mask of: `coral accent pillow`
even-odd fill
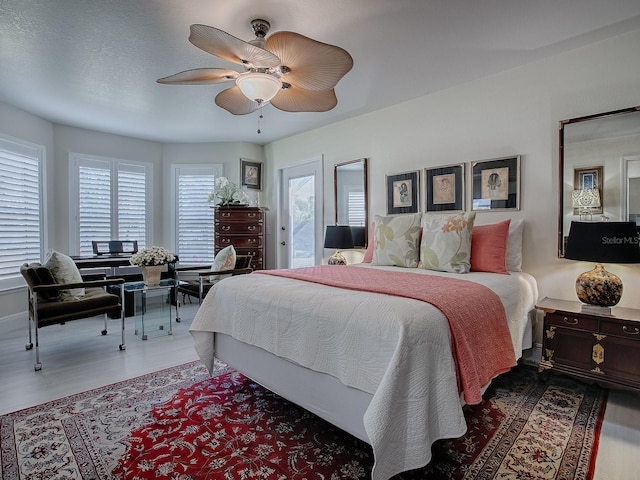
[[[506,220],[495,224],[476,226],[473,227],[471,247],[471,271],[508,274],[506,263],[507,249],[509,234],[510,220]]]
[[[422,220],[422,239],[420,245],[420,267],[425,269],[455,273],[468,273],[470,269],[471,249],[471,235],[475,218],[475,212],[465,212],[457,214],[424,214]]]
[[[218,252],[210,269],[212,272],[216,272],[226,270],[230,270],[235,268],[236,260],[237,257],[236,252],[233,246],[229,245]],[[226,275],[211,275],[209,278],[210,281],[215,281],[232,275],[228,274]]]
[[[51,248],[47,253],[43,262],[43,266],[50,270],[50,271],[57,284],[82,283],[83,279],[74,261],[70,257],[59,252]],[[68,289],[60,290],[57,299],[59,301],[72,301],[82,299],[85,295],[85,288]]]
[[[366,250],[363,258],[362,263],[371,263],[372,261],[375,243],[375,236],[374,238],[375,230],[375,222],[372,222],[370,228],[368,238],[368,242]]]
[[[376,265],[393,265],[401,267],[414,268],[418,266],[419,259],[420,225],[421,213],[392,216],[385,216],[375,215],[374,220],[375,225],[374,238],[375,242],[372,263]]]

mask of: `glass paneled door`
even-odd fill
[[[282,170],[281,206],[278,259],[278,268],[294,268],[317,265],[321,263],[322,253],[322,162],[320,161],[288,168]]]

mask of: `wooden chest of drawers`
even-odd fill
[[[251,266],[255,270],[266,268],[266,256],[265,227],[266,213],[264,209],[255,207],[216,207],[214,217],[215,227],[215,249],[216,253],[223,248],[232,244],[237,254],[251,254],[253,257]]]
[[[607,387],[640,391],[640,310],[628,308],[614,307],[611,316],[581,311],[581,303],[545,298],[536,307],[545,312],[542,355],[540,366],[540,372],[551,370],[575,376],[590,382],[595,382]]]

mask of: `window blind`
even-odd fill
[[[42,159],[44,154],[44,147],[33,147],[8,140],[0,139],[0,227],[2,231],[0,238],[0,284],[6,284],[5,280],[21,278],[19,271],[21,265],[25,262],[40,261],[42,253],[43,223],[41,196]]]
[[[215,177],[213,173],[204,173],[198,174],[190,173],[188,169],[181,168],[177,173],[177,251],[181,262],[188,263],[212,263],[215,255],[214,245],[213,210],[209,205],[208,198],[209,193],[213,190]]]

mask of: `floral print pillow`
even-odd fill
[[[225,270],[230,270],[235,268],[236,259],[237,257],[236,252],[233,246],[229,245],[218,252],[210,269],[213,272]],[[225,275],[210,275],[209,279],[211,282],[215,281],[231,276],[229,273]]]
[[[468,273],[470,269],[471,247],[471,237],[475,216],[475,212],[454,214],[425,214],[422,218],[422,238],[420,248],[420,267],[425,269],[455,273]]]
[[[386,216],[374,215],[374,222],[375,226],[374,233],[374,240],[375,244],[371,264],[376,265],[393,265],[401,267],[417,268],[419,261],[420,223],[421,213],[392,216]]]

